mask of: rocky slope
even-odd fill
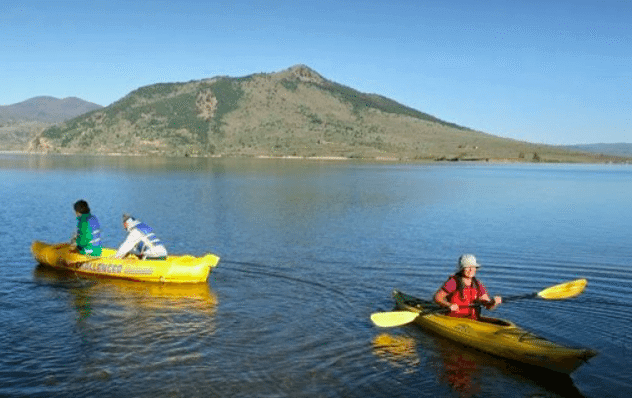
[[[465,160],[470,159],[508,159],[520,161],[594,161],[591,157],[571,153],[554,147],[537,145],[497,137],[456,125],[397,103],[385,97],[360,92],[328,80],[306,66],[298,65],[280,72],[257,74],[239,78],[219,77],[183,83],[164,83],[143,87],[105,108],[93,111],[45,130],[30,142],[30,150],[38,152],[186,156],[277,156],[415,159]]]

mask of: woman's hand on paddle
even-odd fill
[[[502,303],[502,297],[500,296],[494,296],[494,297],[489,303],[486,307],[488,310],[492,310],[496,308],[498,305]]]
[[[478,306],[479,306],[483,305],[486,309],[491,310],[495,309],[498,305],[502,303],[502,299],[501,296],[495,296],[491,298],[486,294],[481,297],[482,298],[473,305]]]

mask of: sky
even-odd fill
[[[164,82],[183,82],[219,76],[236,77],[281,71],[297,64],[305,64],[326,78],[366,93],[376,93],[441,119],[494,135],[545,144],[632,143],[632,1],[532,0],[431,0],[269,0],[169,0],[81,0],[4,0],[0,5],[0,107],[38,96],[77,97],[106,107],[139,87]]]

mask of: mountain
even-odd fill
[[[451,123],[403,105],[379,95],[362,93],[327,79],[305,65],[297,65],[279,72],[255,74],[237,78],[223,76],[182,83],[161,83],[139,88],[108,107],[96,110],[46,129],[31,142],[29,150],[41,152],[106,154],[133,154],[167,156],[275,156],[418,159],[453,160],[507,159],[519,161],[596,161],[594,156],[569,152],[552,146],[537,145],[493,136]]]
[[[579,151],[605,155],[627,157],[632,157],[632,143],[614,143],[610,144],[600,143],[595,144],[573,145],[566,146],[562,146],[562,148],[575,151]]]
[[[33,138],[54,123],[63,121],[102,107],[96,104],[72,97],[63,99],[42,96],[33,98],[19,103],[7,106],[0,106],[0,150],[24,150]]]
[[[0,106],[0,122],[6,123],[10,121],[15,122],[23,121],[53,123],[61,122],[86,113],[93,110],[102,108],[102,106],[73,97],[61,99],[47,96],[41,96],[32,98],[16,104],[5,106]]]

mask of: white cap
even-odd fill
[[[477,261],[475,256],[471,254],[462,254],[464,255],[460,256],[457,264],[457,272],[465,268],[471,267],[475,267],[477,268],[481,266]]]

